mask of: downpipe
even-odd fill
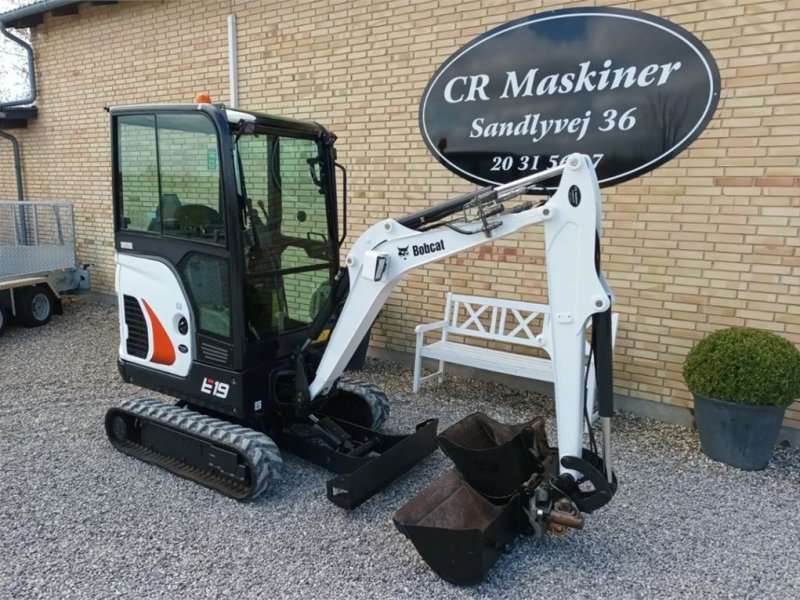
[[[18,140],[13,136],[1,130],[0,131],[0,137],[10,141],[13,148],[14,164],[17,192],[17,198],[18,202],[25,202],[22,173],[20,145]],[[18,244],[24,245],[28,245],[26,216],[24,206],[19,206],[17,210],[18,217],[15,221],[16,234],[15,238]]]
[[[13,148],[14,164],[16,178],[17,196],[17,200],[20,202],[24,201],[24,196],[21,163],[21,157],[19,141],[13,136],[1,130],[0,131],[0,137],[4,138],[11,142]]]
[[[231,108],[237,108],[239,104],[238,58],[237,41],[237,22],[236,15],[232,13],[227,17],[228,31],[228,47],[230,104]]]
[[[24,98],[0,103],[0,113],[6,108],[31,105],[37,100],[37,92],[33,52],[32,46],[24,40],[8,31],[4,22],[0,21],[0,34],[23,48],[27,56],[29,85],[27,94]],[[0,130],[0,136],[10,141],[13,147],[18,202],[24,201],[24,194],[21,161],[21,154],[18,140],[13,136]],[[20,208],[18,231],[17,239],[23,244],[27,244],[27,229],[24,210]]]

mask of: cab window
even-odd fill
[[[219,152],[216,130],[211,119],[201,113],[179,114],[161,113],[153,115],[125,115],[117,118],[117,165],[119,229],[195,239],[217,244],[226,244],[222,202]]]

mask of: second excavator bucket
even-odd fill
[[[544,427],[544,419],[538,416],[529,422],[511,425],[501,423],[482,413],[474,413],[449,427],[439,435],[438,442],[441,449],[450,458],[469,484],[482,495],[493,500],[507,499],[536,472],[544,472],[544,463],[551,455]]]

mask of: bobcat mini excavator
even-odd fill
[[[397,282],[411,270],[541,223],[544,227],[551,317],[549,331],[554,364],[558,447],[553,449],[551,497],[537,496],[532,522],[546,517],[557,500],[588,511],[608,501],[617,487],[610,465],[611,368],[610,337],[611,294],[601,274],[599,261],[600,195],[596,177],[589,157],[573,153],[560,166],[495,188],[488,187],[401,218],[386,218],[368,228],[354,243],[341,268],[338,255],[346,233],[346,171],[336,161],[335,136],[317,123],[268,116],[202,102],[184,105],[136,105],[111,107],[112,154],[117,288],[120,310],[119,370],[125,381],[178,398],[174,406],[155,399],[134,399],[108,411],[105,422],[108,439],[119,450],[244,502],[260,495],[278,478],[282,463],[279,447],[338,473],[328,484],[328,498],[339,506],[352,509],[431,453],[436,445],[436,419],[427,420],[407,437],[377,432],[390,410],[386,396],[376,386],[340,378]],[[591,318],[604,440],[603,459],[583,447],[586,325]],[[504,205],[548,180],[558,187],[548,200]],[[343,206],[337,206],[336,170],[343,173]]]

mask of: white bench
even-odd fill
[[[422,383],[435,378],[442,382],[444,374],[444,364],[450,363],[542,381],[554,382],[554,373],[551,359],[519,354],[468,344],[469,338],[481,339],[542,349],[551,357],[552,353],[551,340],[542,332],[549,332],[549,306],[541,304],[448,293],[443,321],[416,326],[416,346],[414,368],[413,391],[417,393]],[[587,393],[589,414],[595,419],[595,388],[594,365],[591,361],[587,385]],[[439,361],[438,371],[423,377],[421,373],[423,357]],[[424,334],[441,331],[440,340],[425,345]],[[612,318],[612,345],[615,339],[619,314],[613,313]],[[450,335],[465,336],[467,342],[454,342],[449,339]],[[587,358],[589,355],[589,345],[587,341]]]

